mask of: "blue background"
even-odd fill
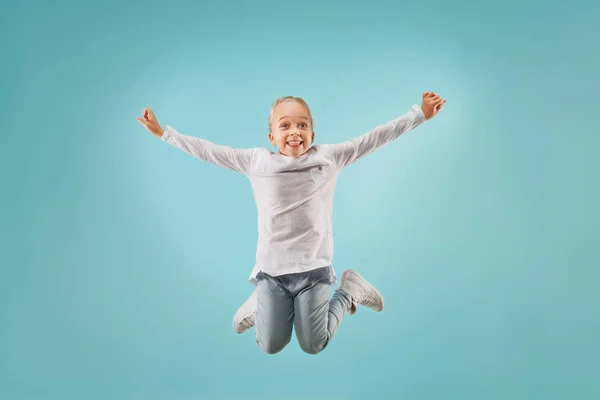
[[[269,1],[178,2],[116,1],[2,2],[2,35],[0,255],[0,399],[7,399],[451,399],[599,399],[600,276],[598,251],[600,144],[598,124],[599,2],[518,1],[481,3],[474,1],[448,2]],[[273,99],[289,94],[307,99],[316,121],[316,143],[333,143],[353,138],[419,104],[423,91],[435,91],[448,100],[439,116],[345,170],[339,180],[334,209],[335,269],[357,268],[383,292],[387,307],[380,315],[364,308],[344,322],[330,346],[317,357],[303,353],[294,339],[284,351],[272,357],[259,351],[252,331],[238,337],[231,328],[232,315],[253,290],[247,279],[253,265],[256,240],[256,209],[245,177],[198,160],[154,138],[136,120],[144,107],[152,107],[160,123],[188,134],[235,147],[267,146],[267,117]]]

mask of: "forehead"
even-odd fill
[[[286,101],[276,106],[274,113],[275,120],[278,120],[279,118],[286,117],[296,118],[303,117],[309,120],[309,113],[307,109],[301,104],[295,101]]]

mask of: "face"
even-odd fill
[[[277,146],[279,152],[287,156],[294,157],[299,157],[308,151],[314,139],[314,132],[310,121],[310,117],[307,109],[300,103],[293,101],[285,101],[277,106],[274,111],[269,134],[269,139],[272,144]]]

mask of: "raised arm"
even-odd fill
[[[254,153],[254,149],[239,149],[213,143],[204,139],[191,136],[184,135],[178,132],[167,124],[160,139],[199,159],[246,175],[251,165]]]
[[[344,142],[322,146],[326,151],[330,153],[340,168],[344,168],[398,138],[405,133],[415,128],[427,120],[436,115],[446,101],[432,92],[427,92],[423,94],[423,103],[421,106],[413,105],[407,113],[375,128],[363,135]]]
[[[250,168],[255,151],[255,149],[238,149],[227,146],[216,144],[207,140],[182,134],[169,125],[162,129],[159,124],[150,107],[143,110],[144,119],[137,118],[151,133],[158,137],[163,141],[183,151],[192,156],[204,161],[247,175]]]

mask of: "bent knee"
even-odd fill
[[[280,352],[286,347],[289,342],[291,338],[284,340],[271,340],[261,341],[257,340],[258,345],[262,351],[268,354],[275,354]]]
[[[278,345],[268,344],[264,345],[259,343],[259,347],[267,354],[268,354],[272,355],[281,352],[285,346],[286,345]]]
[[[318,354],[324,350],[328,342],[327,340],[322,340],[318,341],[314,340],[301,340],[300,339],[299,344],[301,348],[305,353],[314,355]]]

